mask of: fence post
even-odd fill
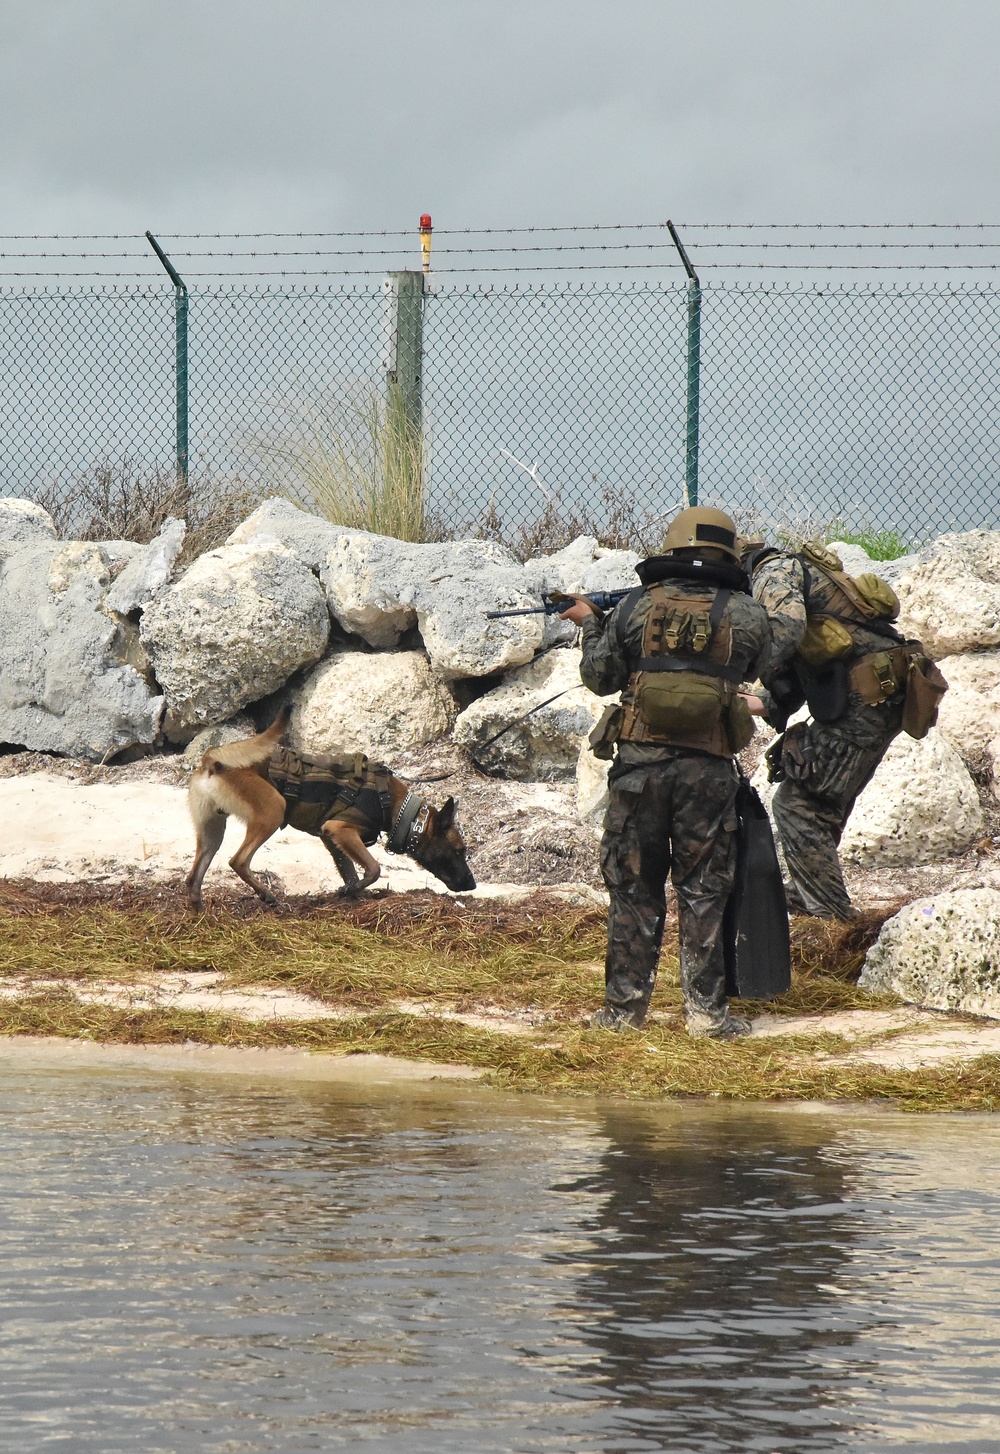
[[[702,294],[699,280],[673,223],[668,220],[667,226],[688,276],[687,331],[686,426],[685,479],[688,505],[692,506],[698,504],[698,479],[700,424],[700,339]]]
[[[389,272],[384,288],[391,311],[388,321],[388,345],[385,363],[386,368],[387,396],[392,395],[400,407],[413,438],[419,439],[422,426],[422,386],[424,277],[422,272],[412,271]]]
[[[181,501],[186,504],[188,489],[189,455],[188,428],[188,291],[184,282],[153,235],[147,230],[146,237],[174,285],[175,297],[175,435],[176,478]]]

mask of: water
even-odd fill
[[[983,1451],[1000,1449],[997,1338],[1000,1121],[842,1110],[564,1103],[493,1095],[476,1087],[280,1085],[162,1070],[45,1068],[2,1061],[0,1446],[11,1451],[313,1451],[603,1451]]]

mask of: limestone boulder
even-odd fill
[[[139,634],[168,703],[163,729],[173,741],[188,741],[200,727],[229,719],[244,706],[279,689],[294,672],[322,657],[329,635],[329,617],[323,593],[313,572],[283,546],[267,540],[221,547],[200,556],[176,583],[161,593],[142,614]]]
[[[920,742],[901,734],[894,740],[867,787],[860,793],[839,845],[842,860],[868,868],[912,866],[931,863],[966,852],[982,833],[984,820],[976,785],[960,756],[936,727]],[[763,762],[750,779],[770,812],[775,786],[767,782],[766,766]]]
[[[583,740],[580,746],[576,774],[576,803],[577,811],[582,820],[598,827],[602,824],[608,801],[608,776],[612,761],[596,758],[587,741]]]
[[[446,680],[490,675],[530,661],[543,640],[544,618],[538,615],[487,621],[488,610],[541,605],[539,598],[526,587],[523,570],[512,553],[493,541],[466,541],[417,545],[359,532],[336,540],[319,572],[331,612],[342,628],[378,648],[393,648],[405,632],[417,625],[433,669]]]
[[[155,740],[165,704],[149,677],[135,628],[105,607],[111,579],[106,555],[96,543],[78,542],[58,543],[31,511],[24,514],[37,538],[22,540],[0,565],[0,741],[99,762],[125,749]]]
[[[956,654],[1000,647],[1000,531],[980,531],[943,535],[919,553],[914,563],[893,584],[901,603],[899,625],[906,635],[922,640],[930,655],[937,659]]]
[[[950,687],[939,707],[938,727],[941,733],[966,761],[979,764],[985,756],[992,756],[991,743],[1000,736],[1000,651],[948,656],[938,663]]]
[[[376,653],[346,650],[333,652],[316,665],[292,695],[293,710],[287,740],[299,750],[333,754],[362,751],[391,763],[402,751],[446,735],[455,718],[455,700],[432,671],[424,652],[418,650]]]
[[[549,591],[581,592],[626,589],[639,584],[634,570],[640,558],[634,551],[608,549],[600,546],[594,536],[579,536],[559,552],[527,560],[523,566],[525,581],[530,589],[540,595]]]
[[[576,648],[557,648],[542,655],[529,664],[509,673],[502,683],[461,712],[454,727],[454,740],[468,749],[475,762],[495,775],[522,780],[571,781],[577,773],[581,745],[608,703],[618,698],[600,699],[588,691],[580,681],[580,651]],[[508,725],[510,729],[489,747],[487,741]]]
[[[886,922],[874,946],[869,950],[859,982],[861,987],[873,993],[894,993],[915,1006],[1000,1019],[1000,892],[985,888],[950,891],[914,901]]]
[[[126,616],[135,611],[143,609],[168,584],[183,545],[187,528],[184,520],[169,518],[154,539],[145,546],[140,546],[127,560],[119,572],[113,572],[114,583],[108,593],[107,608]],[[112,570],[111,542],[101,547]]]
[[[20,498],[0,498],[0,561],[14,554],[26,545],[53,542],[57,539],[57,531],[51,515],[34,501]]]
[[[869,573],[876,574],[891,585],[917,561],[916,552],[890,560],[875,560],[860,545],[837,541],[831,541],[828,547],[841,558],[845,572],[853,576]]]
[[[263,540],[276,541],[317,573],[337,539],[365,533],[349,527],[338,526],[298,508],[289,500],[274,496],[265,501],[233,531],[226,541],[227,545],[258,543]]]
[[[966,852],[983,831],[983,815],[976,787],[963,760],[938,729],[934,729],[920,742],[902,734],[890,745],[872,780],[860,796],[845,829],[840,848],[842,859],[864,867],[904,866],[931,863]]]
[[[182,759],[186,767],[193,768],[197,767],[205,753],[215,748],[239,741],[246,740],[256,735],[256,729],[253,722],[248,715],[241,712],[227,722],[204,728],[194,736],[185,749]]]

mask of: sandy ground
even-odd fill
[[[335,1056],[285,1048],[266,1049],[217,1047],[192,1044],[178,1045],[126,1045],[43,1037],[0,1037],[0,1067],[36,1068],[96,1069],[114,1066],[192,1071],[200,1074],[231,1075],[299,1081],[375,1084],[444,1080],[476,1080],[482,1072],[471,1068],[371,1054]]]
[[[191,868],[194,838],[183,785],[161,781],[86,782],[70,774],[43,770],[0,779],[0,820],[9,826],[0,847],[0,877],[33,879],[43,882],[69,882],[84,879],[176,880]],[[254,870],[270,876],[271,885],[291,894],[330,893],[342,885],[335,866],[319,840],[290,828],[278,832],[254,857]],[[446,893],[444,885],[409,859],[389,854],[378,846],[373,851],[383,868],[380,886],[399,893],[421,888]],[[206,879],[206,893],[217,883],[236,884],[227,862],[242,841],[243,829],[235,819],[229,819],[225,841]],[[547,785],[505,785],[516,802],[513,812],[530,812],[534,798],[541,812],[556,790]],[[473,893],[477,897],[527,893],[527,884],[485,883]]]

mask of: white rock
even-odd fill
[[[558,552],[529,559],[523,565],[526,587],[539,595],[551,591],[580,591],[585,573],[597,559],[600,548],[595,537],[579,536]]]
[[[25,544],[5,559],[0,576],[0,741],[100,762],[128,747],[155,740],[165,703],[131,661],[140,657],[135,629],[104,609],[111,575],[103,551],[97,544],[80,542],[59,543],[49,537]]]
[[[311,569],[318,572],[335,542],[342,537],[364,534],[352,528],[334,525],[320,517],[301,510],[288,500],[280,497],[272,497],[265,501],[233,531],[226,541],[227,545],[273,540],[281,544]]]
[[[967,655],[952,655],[939,662],[940,669],[950,685],[939,707],[938,727],[942,734],[966,761],[976,762],[989,752],[991,742],[1000,736],[1000,652],[983,652]]]
[[[596,758],[585,738],[580,745],[576,775],[576,804],[579,815],[584,821],[601,826],[609,800],[608,776],[612,761]]]
[[[475,761],[495,774],[517,780],[570,781],[577,772],[581,741],[585,739],[609,702],[617,697],[599,698],[588,691],[580,681],[580,651],[575,648],[557,648],[509,674],[502,683],[466,708],[455,721],[454,740],[468,748]],[[533,708],[541,708],[514,725],[488,749],[483,746],[494,734]],[[548,706],[540,705],[557,696]]]
[[[935,727],[919,742],[902,734],[893,741],[867,787],[861,792],[846,826],[840,845],[841,859],[863,867],[911,866],[935,862],[965,852],[983,831],[983,815],[975,784],[960,756]],[[766,763],[762,763],[751,779],[769,811],[776,787],[766,781]]]
[[[464,541],[439,544],[411,544],[384,537],[358,533],[335,542],[320,573],[332,613],[344,630],[357,634],[374,647],[393,647],[407,630],[417,623],[432,666],[445,679],[489,675],[529,661],[543,639],[543,616],[537,615],[487,621],[486,611],[542,604],[526,587],[522,568],[509,551],[492,541]]]
[[[124,615],[147,605],[168,582],[182,548],[187,528],[184,520],[169,518],[154,539],[136,553],[128,562],[117,576],[107,598],[107,607]],[[101,546],[107,556],[107,546]]]
[[[840,846],[842,858],[865,867],[902,866],[929,863],[965,852],[982,832],[983,816],[976,787],[962,759],[937,729],[932,729],[921,742],[902,734],[893,741],[869,785],[860,796],[847,825]]]
[[[293,712],[287,737],[291,744],[306,752],[331,753],[362,751],[390,762],[404,750],[445,735],[455,719],[455,705],[452,696],[433,673],[422,650],[372,654],[349,650],[333,652],[312,670],[292,696]]]
[[[927,1008],[1000,1018],[1000,894],[990,888],[951,891],[912,902],[887,922],[867,956],[860,980],[861,987],[875,993],[893,992],[909,1003]]]
[[[110,577],[113,583],[130,563],[143,555],[147,547],[139,542],[120,540],[104,540],[97,542],[105,558],[109,568]]]
[[[198,732],[185,749],[182,760],[187,767],[193,768],[197,767],[205,753],[217,747],[238,741],[246,740],[256,735],[256,729],[252,720],[246,714],[240,713],[229,721],[205,728]]]
[[[57,532],[51,515],[34,501],[20,498],[0,498],[0,561],[29,544],[42,544],[57,540]]]
[[[920,553],[914,563],[893,584],[901,603],[899,626],[906,635],[922,640],[929,654],[936,659],[954,654],[1000,646],[1000,532],[980,530],[961,534],[945,534]]]
[[[199,726],[226,720],[242,707],[279,689],[297,669],[318,660],[326,648],[330,622],[321,588],[312,572],[287,549],[271,541],[224,546],[200,557],[175,584],[162,593],[143,613],[139,632],[169,704],[163,728],[172,740],[187,741]]]
[[[852,576],[872,572],[878,573],[878,565],[860,545],[838,541],[830,541],[827,548],[839,557],[846,572]]]

